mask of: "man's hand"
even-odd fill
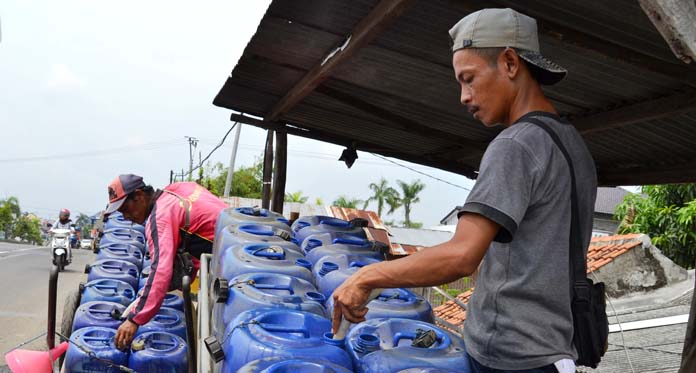
[[[360,280],[362,269],[350,277],[340,286],[333,292],[333,296],[334,304],[332,320],[332,331],[335,335],[343,318],[352,323],[358,323],[365,320],[365,316],[368,310],[365,306],[372,289],[364,286],[360,285]]]
[[[137,331],[139,326],[131,320],[127,320],[122,323],[118,329],[114,340],[116,348],[124,351],[129,348],[134,336]]]

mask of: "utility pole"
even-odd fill
[[[236,157],[241,131],[242,124],[238,122],[235,135],[235,140],[233,144],[231,156],[224,190],[223,197],[229,197],[230,193],[233,176]]]
[[[192,181],[193,162],[193,153],[196,147],[197,147],[198,139],[189,136],[185,136],[186,139],[188,139],[189,145],[189,151],[190,155],[189,160],[190,160],[189,164],[189,168],[188,181]]]
[[[202,182],[203,171],[202,158],[202,154],[199,150],[199,163],[198,178],[196,179],[199,184],[203,183]]]

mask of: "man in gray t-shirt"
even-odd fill
[[[468,306],[465,328],[465,339],[469,354],[483,365],[500,369],[518,369],[522,367],[538,367],[566,359],[576,360],[576,355],[572,345],[573,328],[570,304],[569,242],[570,226],[570,176],[566,160],[547,133],[538,126],[527,121],[530,116],[549,124],[558,135],[573,160],[576,176],[583,247],[588,247],[592,228],[592,216],[596,192],[596,180],[594,163],[579,134],[569,123],[548,112],[531,112],[520,118],[491,142],[481,162],[480,175],[460,213],[477,213],[500,224],[500,230],[484,256],[476,287]]]
[[[540,54],[535,20],[510,9],[484,9],[464,17],[451,30],[454,74],[461,88],[461,101],[473,116],[487,126],[501,124],[507,127],[489,145],[482,160],[477,181],[460,213],[456,232],[449,242],[423,250],[406,258],[363,267],[334,292],[333,328],[336,332],[342,317],[351,322],[364,320],[368,295],[376,288],[429,286],[446,283],[471,274],[481,265],[476,288],[468,306],[465,334],[469,362],[473,372],[574,372],[574,361],[577,355],[572,343],[573,332],[570,295],[569,249],[571,176],[565,159],[549,135],[533,121],[543,121],[560,138],[574,165],[579,203],[580,230],[585,248],[589,243],[596,190],[595,165],[581,137],[572,125],[559,117],[552,103],[545,97],[540,84],[554,84],[563,79],[567,72]]]

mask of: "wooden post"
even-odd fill
[[[272,211],[283,214],[283,208],[285,193],[287,162],[287,133],[283,131],[276,131],[276,136],[275,159],[273,177],[273,196]]]
[[[270,205],[271,191],[272,165],[273,165],[273,141],[274,131],[268,130],[265,149],[264,155],[263,172],[262,199],[262,208],[269,209]]]

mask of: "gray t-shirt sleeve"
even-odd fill
[[[482,160],[478,178],[465,204],[460,210],[459,215],[465,212],[477,213],[499,224],[501,228],[495,238],[497,242],[506,243],[511,241],[530,204],[534,185],[538,182],[539,168],[529,149],[513,138],[504,138],[496,138],[488,147]]]

